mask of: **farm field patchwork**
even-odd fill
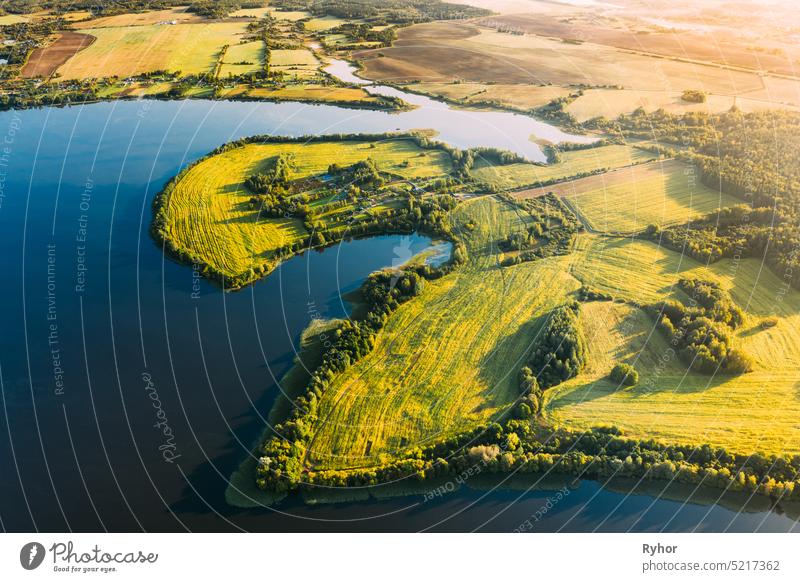
[[[177,7],[171,9],[157,10],[111,15],[92,19],[85,22],[81,22],[81,27],[88,28],[115,27],[141,26],[175,22],[183,23],[203,21],[201,17],[194,13],[187,11],[186,7]]]
[[[697,171],[691,166],[676,160],[665,160],[623,168],[611,172],[549,186],[522,194],[526,196],[534,195],[538,192],[552,192],[564,198],[579,214],[590,229],[601,232],[628,233],[642,230],[652,223],[661,226],[681,224],[727,207],[743,203],[741,199],[711,189],[700,183]]]
[[[238,44],[246,28],[246,23],[208,23],[79,29],[79,32],[93,36],[96,40],[92,45],[76,54],[57,70],[64,79],[76,79],[113,76],[126,77],[155,70],[180,71],[184,74],[213,72],[223,46]]]
[[[491,185],[499,191],[516,189],[556,180],[563,180],[584,173],[617,168],[654,160],[657,155],[631,145],[608,145],[589,149],[560,152],[560,162],[546,165],[519,163],[504,165],[494,165],[478,158],[471,171],[472,177],[480,182]],[[540,194],[538,190],[528,193],[519,192],[520,197]]]
[[[455,78],[470,82],[510,84],[532,84],[616,86],[639,91],[668,91],[696,89],[719,95],[736,95],[764,88],[761,79],[756,73],[653,57],[624,51],[608,46],[585,43],[569,43],[561,40],[530,35],[515,35],[477,26],[472,23],[425,23],[401,30],[393,47],[355,53],[364,67],[364,76],[375,80],[441,82],[450,82]]]
[[[264,44],[261,40],[231,45],[226,51],[224,57],[219,73],[219,77],[223,79],[229,75],[239,75],[258,72],[264,70],[265,50]]]
[[[320,72],[320,58],[308,47],[317,46],[319,34],[346,21],[338,18],[322,17],[311,19],[307,31],[295,21],[310,19],[310,13],[297,11],[286,12],[267,7],[238,10],[234,15],[212,18],[188,11],[188,7],[110,15],[65,25],[54,34],[36,33],[39,45],[9,78],[12,91],[7,99],[32,105],[42,102],[129,98],[158,95],[163,98],[235,98],[315,102],[390,110],[403,110],[403,101],[368,94],[362,89],[356,89]],[[43,78],[47,81],[31,89],[18,81],[30,78]],[[354,43],[352,34],[343,34],[341,39],[350,44]],[[275,14],[277,19],[268,21],[257,15]],[[264,39],[269,36],[269,64]]]

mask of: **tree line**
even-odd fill
[[[641,109],[612,121],[595,121],[596,126],[626,136],[655,140],[660,150],[695,164],[699,171],[702,182],[711,188],[741,197],[744,203],[742,207],[720,211],[686,226],[662,230],[654,226],[648,227],[647,235],[674,247],[684,248],[697,259],[709,262],[734,255],[763,258],[774,272],[800,290],[800,205],[800,113],[782,110],[749,113],[745,114],[735,108],[728,112],[712,115],[701,113],[671,114],[661,110],[648,114]]]
[[[298,472],[296,481],[286,488],[285,473],[276,481],[271,474],[274,461],[262,461],[259,470],[259,485],[276,492],[295,490],[312,490],[318,487],[365,487],[402,479],[421,481],[459,474],[478,464],[488,473],[559,474],[591,479],[625,477],[651,481],[668,481],[735,492],[746,492],[770,497],[777,502],[800,500],[800,455],[741,454],[707,444],[699,445],[668,444],[654,439],[627,438],[617,427],[600,427],[584,430],[534,428],[528,419],[511,418],[505,421],[488,423],[424,446],[411,448],[403,458],[376,466],[343,470]]]
[[[576,376],[585,367],[587,359],[587,346],[585,337],[579,321],[580,305],[576,300],[553,310],[548,317],[544,327],[536,334],[534,347],[528,361],[528,367],[535,372],[538,383],[543,389],[550,388]]]
[[[332,16],[349,20],[364,20],[373,25],[381,25],[394,24],[403,26],[436,20],[474,18],[491,14],[489,10],[469,6],[464,4],[452,3],[439,0],[271,0],[270,4],[282,10],[293,11],[305,10],[316,16]]]
[[[666,300],[645,308],[657,320],[659,330],[665,334],[677,351],[679,357],[695,371],[707,374],[725,373],[740,374],[751,371],[753,366],[752,358],[734,345],[734,331],[741,326],[744,320],[744,313],[717,283],[693,278],[681,278],[677,286],[690,298],[688,306],[676,300]]]

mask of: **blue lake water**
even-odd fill
[[[528,520],[537,531],[705,530],[788,531],[796,523],[778,510],[740,511],[721,506],[670,501],[655,492],[628,495],[620,488],[580,481],[554,505],[555,485],[528,491],[518,486],[463,488],[426,502],[423,494],[379,501],[309,506],[294,498],[272,509],[244,510],[227,506],[223,496],[229,477],[265,428],[264,418],[278,392],[276,381],[291,365],[300,334],[313,317],[345,317],[348,307],[340,295],[355,288],[371,271],[394,263],[408,247],[415,253],[428,247],[425,237],[380,237],[350,242],[291,259],[262,282],[228,295],[197,277],[191,266],[170,262],[148,236],[151,198],[179,169],[219,145],[237,137],[261,133],[300,135],[320,132],[385,131],[403,115],[293,104],[141,101],[0,113],[0,271],[2,412],[0,416],[0,526],[10,531],[340,530],[401,531],[422,529],[512,531]]]

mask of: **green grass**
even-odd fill
[[[234,45],[238,43],[246,29],[246,23],[215,22],[209,23],[166,25],[153,25],[83,29],[77,32],[93,35],[97,39],[93,44],[77,53],[57,70],[64,79],[83,78],[95,78],[113,76],[125,77],[155,70],[181,71],[183,75],[212,72],[216,66],[219,54],[224,44]]]
[[[235,18],[244,17],[262,19],[268,14],[270,14],[271,10],[267,5],[263,7],[251,8],[240,9],[230,13],[229,16]]]
[[[224,57],[222,66],[220,67],[219,78],[225,79],[229,74],[236,75],[240,75],[262,71],[264,67],[265,49],[263,41],[253,41],[250,42],[231,45],[227,50]],[[248,62],[252,64],[238,64],[236,63]]]
[[[319,61],[311,51],[306,49],[277,49],[272,51],[271,50],[270,61],[271,66],[311,66],[315,67],[319,65]]]
[[[655,159],[655,154],[627,145],[609,145],[590,149],[565,152],[561,154],[562,162],[545,166],[533,164],[520,163],[501,166],[496,166],[478,159],[471,173],[475,179],[493,186],[502,191],[516,189],[554,180],[564,180],[582,173],[597,171],[603,169],[612,169]]]
[[[325,103],[332,103],[351,104],[355,106],[363,105],[378,106],[382,102],[377,98],[370,95],[362,88],[330,86],[324,85],[303,84],[299,85],[290,85],[276,89],[264,88],[256,88],[248,91],[247,96],[251,98],[287,101],[305,101]]]
[[[744,327],[737,332],[736,343],[756,359],[754,372],[740,376],[708,376],[687,372],[687,366],[670,352],[668,344],[643,311],[626,305],[607,303],[586,304],[581,314],[589,345],[589,365],[582,375],[553,390],[548,397],[548,413],[550,418],[575,428],[614,424],[631,436],[658,439],[668,442],[709,443],[739,452],[800,453],[800,426],[797,422],[800,407],[800,293],[793,291],[778,301],[783,286],[778,278],[754,259],[724,260],[707,267],[649,242],[620,240],[584,235],[573,258],[572,274],[582,282],[630,301],[652,302],[670,295],[678,297],[675,285],[681,276],[695,276],[719,282],[747,313]],[[634,388],[620,389],[606,378],[610,370],[618,360],[635,365],[642,379]],[[777,326],[765,328],[761,324],[769,317],[777,318]]]
[[[4,26],[27,22],[31,19],[27,16],[23,15],[11,14],[0,15],[0,26]]]
[[[349,42],[349,37],[344,34],[340,34],[327,34],[323,37],[322,41],[324,46],[329,47],[335,47],[341,44],[345,44]]]
[[[423,295],[397,309],[379,336],[372,352],[333,381],[323,397],[306,461],[317,470],[369,465],[401,454],[409,448],[450,435],[502,414],[518,395],[518,374],[542,315],[564,300],[566,294],[580,286],[567,270],[567,257],[547,259],[509,269],[499,268],[496,241],[525,228],[527,217],[515,212],[511,206],[488,197],[467,202],[454,211],[455,230],[463,235],[470,257],[468,263],[448,277],[427,283]],[[472,220],[478,225],[473,232],[462,228]]]
[[[311,17],[311,13],[304,11],[282,11],[274,9],[270,9],[269,12],[270,15],[277,20],[282,20],[294,22],[300,20]]]
[[[284,79],[294,80],[300,82],[307,82],[316,78],[318,82],[321,80],[320,71],[320,62],[311,51],[304,49],[280,49],[271,51],[270,66],[270,70],[274,73],[282,72],[286,75]],[[331,87],[330,89],[344,89]],[[301,90],[304,85],[300,85]]]
[[[439,150],[422,150],[410,139],[392,138],[372,143],[365,141],[338,141],[249,144],[208,158],[191,167],[178,182],[165,204],[166,216],[163,233],[176,247],[184,250],[216,272],[230,278],[245,275],[252,269],[270,271],[280,261],[276,251],[290,244],[305,240],[309,234],[299,219],[260,218],[249,206],[250,193],[244,186],[244,181],[251,175],[264,170],[275,156],[285,153],[293,153],[298,164],[292,178],[297,179],[325,173],[331,162],[348,165],[371,157],[381,170],[409,178],[433,177],[448,173],[452,170],[449,155]],[[348,225],[366,215],[345,207],[317,218],[324,221],[330,228],[347,229]],[[390,200],[377,205],[372,212],[379,213],[392,205]]]
[[[330,16],[325,16],[327,17],[314,18],[304,23],[305,30],[313,32],[328,30],[339,26],[348,22],[360,22],[357,20],[350,20],[350,21]]]
[[[469,263],[446,278],[428,283],[422,296],[400,307],[391,317],[371,353],[336,379],[322,399],[306,462],[313,469],[343,469],[387,462],[406,453],[415,446],[429,443],[500,416],[517,396],[517,375],[545,313],[568,298],[583,283],[614,294],[619,299],[645,303],[682,295],[675,287],[680,276],[695,276],[719,282],[746,311],[746,323],[737,333],[736,343],[755,358],[755,372],[737,377],[711,377],[687,371],[644,311],[629,304],[603,302],[583,304],[581,320],[589,344],[589,362],[584,372],[548,393],[547,418],[574,428],[616,424],[630,436],[679,443],[709,443],[742,452],[800,452],[800,428],[795,421],[800,410],[800,293],[794,292],[777,302],[780,280],[753,259],[721,261],[709,267],[648,242],[583,234],[573,254],[500,269],[495,241],[525,227],[525,219],[491,197],[466,202],[453,213],[456,226],[477,223],[475,231],[461,230],[470,253]],[[621,390],[606,377],[617,361],[633,364],[642,376],[638,386]],[[767,317],[779,320],[773,328],[761,326]]]
[[[726,207],[742,203],[742,199],[708,188],[700,182],[699,174],[693,167],[674,160],[640,165],[544,188],[565,198],[577,211],[588,226],[595,231],[618,233],[628,233],[640,231],[650,224],[665,226],[685,223]]]

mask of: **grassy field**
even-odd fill
[[[259,40],[250,42],[231,45],[226,52],[219,73],[219,77],[225,79],[229,74],[236,75],[241,75],[260,71],[264,69],[265,47],[263,42]],[[251,64],[239,64],[239,63],[247,62]]]
[[[281,11],[274,9],[269,9],[269,14],[277,20],[284,20],[288,21],[293,22],[311,17],[311,13],[304,11]]]
[[[746,312],[745,323],[737,333],[736,344],[755,358],[755,371],[740,377],[707,376],[689,372],[643,310],[628,304],[607,302],[584,303],[580,316],[589,348],[589,360],[582,374],[547,393],[547,419],[576,429],[615,424],[629,436],[679,443],[708,443],[741,452],[800,453],[800,426],[795,422],[800,409],[800,293],[792,292],[777,302],[781,281],[754,259],[721,261],[708,267],[649,242],[582,234],[573,254],[500,269],[495,241],[526,227],[526,218],[490,197],[471,200],[454,211],[454,225],[475,224],[474,230],[461,229],[471,257],[466,266],[446,278],[428,283],[422,296],[398,308],[379,336],[373,351],[335,380],[320,402],[320,413],[305,462],[313,469],[351,468],[385,462],[418,445],[428,443],[500,415],[517,394],[517,372],[534,340],[543,315],[570,296],[583,282],[627,301],[654,302],[669,296],[686,298],[676,288],[679,277],[692,276],[718,282]],[[638,386],[622,389],[607,379],[612,366],[621,361],[634,365],[642,376]],[[766,318],[778,318],[773,328],[762,325]]]
[[[202,17],[183,8],[177,8],[120,14],[97,18],[81,23],[84,28],[119,27],[152,25],[164,22],[169,22],[176,21],[182,23],[202,21]]]
[[[234,11],[229,14],[230,17],[237,18],[243,17],[246,18],[255,18],[259,19],[263,18],[270,13],[271,9],[267,6],[252,8],[246,8]]]
[[[633,52],[675,57],[698,62],[715,63],[719,65],[777,72],[781,74],[796,75],[796,68],[792,66],[792,57],[781,51],[774,53],[756,49],[753,45],[724,34],[718,34],[713,43],[707,42],[708,33],[701,25],[697,31],[681,27],[679,32],[666,26],[653,25],[646,20],[652,15],[646,10],[639,12],[632,7],[626,13],[626,17],[639,22],[621,27],[614,24],[612,20],[585,13],[571,15],[520,14],[489,18],[484,22],[490,27],[506,26],[544,37],[567,39],[578,39],[585,44],[613,47]]]
[[[597,171],[603,169],[612,169],[655,159],[655,155],[632,146],[622,145],[608,145],[585,150],[568,151],[561,154],[561,162],[545,166],[521,163],[499,166],[494,165],[482,160],[477,160],[471,172],[475,179],[493,186],[499,190],[512,190],[554,180],[567,179],[582,173]],[[538,191],[521,195],[538,195]]]
[[[0,16],[0,26],[4,26],[27,22],[31,19],[25,15],[9,14],[5,14]]]
[[[302,49],[289,49],[281,50],[280,49],[271,51],[270,65],[275,66],[295,66],[299,65],[312,66],[317,66],[319,61],[310,50]]]
[[[800,293],[792,291],[781,302],[777,299],[782,282],[753,258],[740,261],[724,260],[708,267],[652,243],[603,238],[585,235],[574,258],[572,274],[583,282],[625,299],[650,302],[669,295],[678,296],[675,286],[680,276],[695,276],[719,282],[747,313],[745,324],[737,334],[737,344],[755,358],[755,371],[741,376],[708,376],[687,372],[686,366],[669,351],[669,345],[641,310],[625,305],[609,303],[586,304],[581,314],[588,341],[590,361],[585,373],[557,388],[549,395],[548,416],[575,428],[614,424],[631,436],[675,442],[707,442],[741,452],[800,453],[800,425],[796,422],[800,408]],[[633,364],[642,376],[638,385],[632,388],[620,389],[606,378],[612,366],[620,360]],[[777,318],[777,325],[768,328],[761,325],[765,318]]]
[[[718,281],[731,294],[735,302],[749,311],[754,318],[789,315],[794,312],[800,313],[800,305],[788,300],[781,302],[777,298],[784,287],[781,281],[757,259],[742,259],[737,262],[730,259],[724,259],[706,266],[700,264],[690,257],[668,249],[650,241],[608,237],[600,235],[586,235],[579,238],[570,269],[574,276],[583,282],[625,300],[649,303],[664,298],[681,294],[675,288],[679,277],[692,276]]]
[[[254,268],[272,269],[279,260],[275,253],[283,246],[306,239],[309,234],[299,219],[259,218],[258,213],[249,206],[250,194],[243,185],[247,177],[265,169],[275,156],[286,153],[296,154],[297,165],[292,178],[297,179],[324,174],[333,160],[344,166],[371,157],[381,170],[411,178],[437,176],[451,171],[449,154],[436,150],[424,152],[410,140],[396,138],[374,143],[359,141],[298,143],[250,144],[206,159],[191,168],[178,183],[166,204],[167,213],[164,229],[169,239],[181,248],[187,249],[203,263],[228,277],[236,277]],[[365,213],[348,205],[329,213],[321,212],[317,218],[326,222],[330,228],[346,230],[349,224],[363,217]],[[388,202],[372,210],[377,213],[390,206]],[[411,162],[407,168],[404,164],[407,160]]]
[[[320,62],[310,50],[304,49],[280,49],[271,51],[270,70],[274,73],[280,72],[285,75],[284,79],[295,79],[301,82],[307,82],[316,78],[320,78],[319,67],[320,69]]]
[[[185,75],[196,73],[213,72],[223,45],[238,45],[247,23],[213,22],[209,23],[166,25],[152,25],[81,29],[80,32],[94,36],[97,40],[89,47],[79,52],[57,70],[64,79],[115,76],[123,77],[156,70],[181,71]]]
[[[562,197],[578,212],[587,226],[593,230],[602,232],[625,233],[640,231],[650,224],[667,225],[682,224],[723,208],[742,203],[741,199],[713,190],[700,183],[698,174],[692,167],[676,160],[667,160],[623,168],[607,173],[546,187],[540,190],[553,192]]]
[[[314,18],[304,23],[305,30],[313,32],[325,31],[342,25],[348,22],[347,20],[330,16],[325,16],[327,17]],[[353,22],[358,22],[360,21],[354,20]]]
[[[467,202],[454,211],[454,224],[464,237],[471,258],[465,266],[446,278],[427,283],[423,295],[397,309],[379,336],[374,351],[336,379],[320,402],[320,413],[307,461],[318,469],[368,465],[412,447],[464,429],[500,414],[518,396],[518,373],[539,324],[539,317],[564,300],[565,295],[579,286],[566,270],[566,257],[548,259],[508,269],[499,268],[496,242],[513,232],[524,231],[529,217],[516,212],[511,206],[489,197]],[[461,227],[471,221],[478,225],[472,232]]]
[[[257,88],[250,90],[247,94],[250,98],[292,101],[309,101],[325,103],[350,103],[358,105],[380,104],[379,99],[367,93],[364,89],[358,88],[329,86],[323,85],[299,84],[301,85],[291,85],[277,89],[263,88]]]
[[[706,103],[690,103],[681,99],[681,91],[649,91],[602,89],[588,89],[583,95],[567,106],[566,110],[580,122],[600,116],[613,119],[622,114],[630,113],[641,106],[649,113],[660,108],[675,114],[694,112],[719,113],[730,110],[734,103],[742,112],[747,112],[781,108],[791,108],[774,97],[770,99],[766,98],[755,99],[740,95],[735,97],[731,95],[708,95]],[[798,88],[795,83],[795,93]]]
[[[762,78],[764,86],[761,90],[753,91],[746,94],[747,98],[756,100],[765,101],[778,104],[782,103],[786,105],[800,107],[800,83],[792,79],[785,79],[766,76]]]

